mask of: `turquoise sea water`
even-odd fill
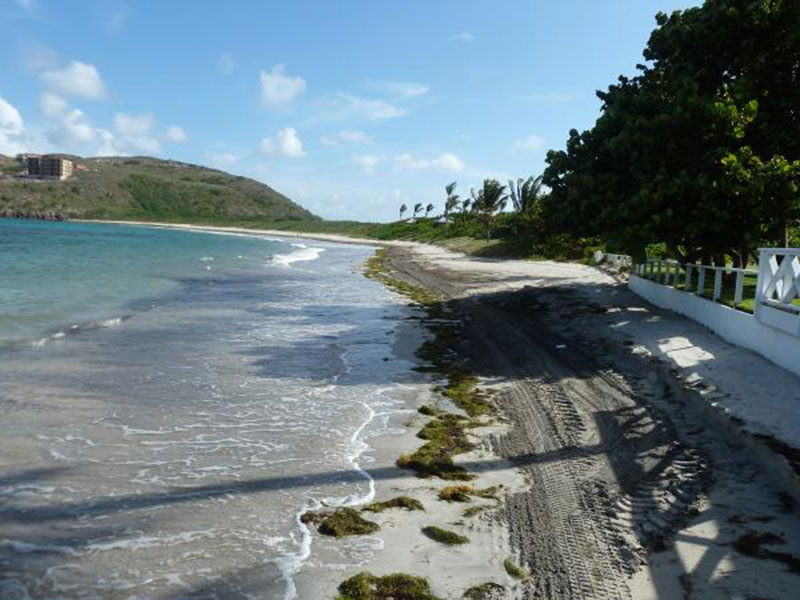
[[[397,327],[413,327],[405,302],[363,275],[361,266],[372,248],[131,226],[1,220],[0,225],[0,599],[246,599],[282,600],[312,598],[303,586],[322,577],[339,578],[341,562],[358,563],[381,545],[374,537],[338,540],[327,551],[298,517],[307,510],[370,500],[375,490],[368,471],[371,438],[397,431],[407,417],[419,376],[393,351]]]
[[[0,219],[0,343],[36,339],[63,326],[84,325],[119,317],[133,310],[137,301],[153,301],[174,287],[178,279],[189,276],[210,277],[220,272],[258,268],[267,263],[274,254],[292,252],[293,248],[287,243],[256,237],[210,235],[206,233],[128,226]]]

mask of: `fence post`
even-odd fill
[[[764,292],[770,278],[768,277],[769,265],[769,259],[767,249],[761,248],[759,252],[758,271],[755,298],[754,313],[758,316],[759,310],[763,302],[765,296]]]
[[[658,263],[656,279],[659,283],[662,281],[662,267],[663,259],[659,258]]]
[[[698,277],[697,296],[704,296],[705,278],[705,273],[706,269],[704,265],[698,265],[698,271],[699,275]]]
[[[712,300],[716,302],[720,299],[721,295],[722,278],[723,270],[720,268],[716,268],[715,271],[714,286]]]
[[[744,270],[737,270],[736,275],[735,289],[734,302],[734,307],[741,305],[743,300]]]
[[[686,265],[686,269],[684,285],[684,291],[689,292],[691,288],[692,274],[693,264],[688,262]]]

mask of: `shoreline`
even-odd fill
[[[172,223],[141,221],[107,220],[73,219],[69,222],[82,223],[126,225],[185,230],[196,230],[214,232],[260,235],[290,238],[311,239],[319,241],[354,245],[379,247],[384,246],[403,246],[417,244],[416,242],[393,240],[380,240],[365,238],[357,238],[336,234],[295,232],[282,230],[261,229],[212,225],[195,225],[188,223]]]
[[[457,466],[464,465],[476,478],[468,482],[450,481],[434,478],[420,478],[414,471],[396,466],[398,457],[418,450],[425,442],[417,436],[419,429],[435,419],[419,411],[421,407],[436,405],[444,412],[465,413],[438,392],[443,374],[431,369],[430,361],[418,356],[424,342],[437,339],[427,324],[436,318],[424,302],[382,281],[393,292],[410,301],[406,321],[399,323],[395,338],[395,355],[416,365],[413,371],[423,371],[416,378],[413,391],[407,408],[392,415],[397,433],[387,434],[365,441],[369,446],[361,456],[368,456],[369,466],[361,467],[366,471],[391,472],[389,476],[374,477],[374,498],[344,505],[362,509],[370,501],[384,502],[400,497],[419,502],[425,510],[390,509],[380,512],[362,512],[362,516],[381,527],[375,534],[359,537],[365,545],[369,539],[380,540],[370,558],[358,562],[357,566],[344,562],[334,578],[325,577],[323,583],[311,581],[302,569],[295,577],[300,598],[334,598],[342,581],[361,572],[375,573],[376,577],[399,572],[428,580],[436,597],[460,597],[470,588],[500,581],[506,590],[516,592],[517,583],[506,571],[504,561],[511,556],[510,543],[499,513],[502,495],[520,489],[525,483],[513,466],[491,450],[490,438],[505,433],[507,426],[492,419],[477,424],[468,432],[474,448],[453,457]],[[442,490],[464,482],[477,489],[498,489],[498,497],[474,498],[466,502],[449,502],[438,497]],[[421,530],[431,526],[466,534],[470,541],[462,546],[448,546],[425,537]],[[339,540],[312,532],[317,560],[337,553],[335,546],[349,546],[354,538]],[[493,468],[483,471],[473,467],[479,464],[491,464]],[[465,518],[466,509],[473,509],[474,515]],[[381,281],[381,277],[367,273],[368,277]],[[408,416],[400,422],[403,413]]]

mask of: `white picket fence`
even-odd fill
[[[749,348],[800,375],[800,303],[796,302],[800,297],[800,248],[762,248],[759,253],[758,270],[711,266],[660,259],[652,259],[636,265],[628,286],[636,293],[657,305],[683,314],[707,326],[728,341]],[[728,289],[724,289],[726,272],[735,274],[732,297]],[[725,301],[740,309],[752,300],[753,314],[735,310],[721,301]],[[746,279],[755,280],[755,287],[746,285]]]
[[[758,277],[758,271],[754,270],[730,267],[721,267],[690,263],[682,264],[677,261],[662,259],[651,259],[636,266],[636,274],[642,277],[692,293],[698,296],[706,296],[706,283],[711,275],[714,279],[710,299],[716,302],[722,298],[723,284],[723,273],[735,273],[734,293],[733,304],[737,307],[742,306],[744,299],[744,285],[746,276]]]

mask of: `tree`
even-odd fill
[[[425,211],[425,217],[428,217],[429,213],[434,210],[434,205],[431,203],[430,203],[426,206]]]
[[[453,193],[456,187],[457,182],[452,182],[445,187],[447,196],[444,209],[444,213],[445,221],[449,223],[449,216],[450,212],[458,207],[459,203],[459,196]]]
[[[402,203],[399,210],[400,218],[402,221],[403,215],[407,210],[407,206],[405,203],[403,205]]]
[[[416,203],[413,208],[413,213],[415,219],[417,215],[417,214],[422,211],[423,207],[423,203]]]
[[[507,199],[506,188],[494,179],[485,179],[482,187],[478,192],[473,203],[473,209],[478,215],[485,229],[487,243],[489,243],[491,238],[491,225],[496,214],[505,208]]]
[[[510,180],[508,188],[515,211],[519,213],[530,213],[535,209],[542,195],[542,176],[535,177],[531,176],[526,180],[519,178],[516,183]]]
[[[472,203],[472,200],[468,198],[464,200],[461,204],[461,208],[463,213],[467,213],[470,212],[470,208]]]
[[[634,78],[620,77],[618,83],[597,94],[602,102],[601,115],[592,129],[580,133],[571,130],[565,152],[549,152],[543,182],[552,192],[544,204],[545,216],[561,230],[576,236],[601,236],[610,247],[641,257],[648,243],[665,242],[670,253],[682,260],[724,261],[725,253],[743,264],[760,244],[777,244],[787,237],[787,227],[800,212],[796,165],[800,157],[800,67],[800,2],[788,0],[707,0],[702,6],[656,17],[658,27],[651,35],[643,55],[648,61]]]

